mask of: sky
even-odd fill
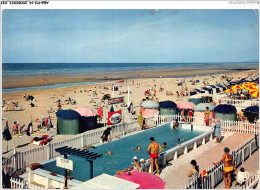
[[[253,10],[174,10],[170,9],[164,10],[122,10],[118,9],[106,10],[28,10],[4,10],[2,16],[2,57],[3,63],[182,63],[215,62],[233,62],[254,61],[259,59],[259,14]]]

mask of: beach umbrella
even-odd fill
[[[259,89],[257,88],[255,89],[253,89],[248,92],[250,93],[252,97],[259,97]]]
[[[241,85],[242,89],[246,89],[250,86],[247,84],[241,84],[240,87]]]
[[[141,186],[137,189],[164,189],[166,184],[166,182],[163,182],[161,178],[159,176],[149,173],[145,172],[141,172],[133,171],[132,172],[128,172],[117,176],[118,178],[122,179],[139,184]]]
[[[140,107],[147,109],[158,109],[160,107],[158,103],[154,101],[150,100],[146,100],[148,101],[143,101],[140,105]]]
[[[251,106],[244,109],[244,114],[248,119],[248,121],[252,123],[253,121],[254,123],[254,120],[259,118],[259,106]]]
[[[234,89],[228,89],[223,92],[228,93],[236,93],[238,91]]]
[[[198,89],[194,89],[194,91],[198,92],[202,92]]]
[[[174,102],[172,101],[167,100],[169,101],[165,101],[159,102],[160,109],[161,108],[170,109],[178,107],[176,106],[178,105]]]
[[[8,141],[12,139],[12,137],[9,129],[8,122],[7,120],[6,122],[6,127],[4,129],[3,134],[2,132],[3,140],[7,141],[6,142],[6,152],[8,152]]]
[[[81,116],[90,117],[96,116],[97,114],[93,109],[86,107],[82,107],[80,108],[76,108],[75,111],[77,111]]]
[[[192,109],[193,110],[195,106],[196,105],[192,102],[181,102],[177,104],[177,108],[182,109]]]
[[[250,84],[248,87],[249,90],[254,89],[256,88],[256,84]]]
[[[243,88],[239,85],[235,85],[230,88],[234,89],[241,89]]]
[[[69,109],[67,110],[61,110],[57,112],[56,111],[56,116],[61,118],[64,119],[77,119],[82,116],[77,112],[73,110]]]
[[[214,111],[215,106],[213,104],[207,103],[201,103],[199,104],[194,107],[194,111],[203,112],[206,110],[206,107],[209,107],[209,111]]]
[[[214,112],[223,113],[227,114],[230,113],[236,113],[237,111],[236,107],[232,105],[226,104],[220,104],[214,108]]]

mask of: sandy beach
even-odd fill
[[[188,101],[188,96],[176,97],[176,91],[181,91],[182,87],[177,85],[183,78],[171,78],[142,78],[125,80],[124,83],[116,83],[94,84],[62,88],[22,92],[10,93],[4,93],[2,97],[7,102],[18,102],[18,105],[22,107],[23,111],[2,111],[2,130],[5,126],[6,121],[8,121],[10,129],[12,128],[14,121],[18,120],[20,124],[28,124],[30,120],[30,116],[32,116],[34,129],[35,131],[38,124],[35,119],[41,120],[42,117],[46,117],[49,109],[54,111],[50,114],[52,118],[52,122],[55,128],[56,126],[56,118],[55,111],[57,108],[56,100],[61,99],[62,103],[62,109],[73,109],[77,107],[82,107],[86,106],[97,110],[97,106],[104,94],[112,94],[111,88],[111,84],[124,84],[129,82],[133,82],[135,83],[130,85],[130,101],[132,101],[134,106],[134,110],[138,112],[141,101],[144,97],[144,91],[154,87],[157,92],[156,96],[160,101],[169,100],[173,101],[177,103],[181,101]],[[212,75],[192,77],[185,77],[186,87],[190,90],[204,86],[202,82],[206,81],[213,85],[220,82],[221,84],[220,74],[216,74],[213,79]],[[18,135],[13,135],[13,139],[8,142],[8,149],[11,150],[20,145],[24,145],[31,140],[26,136],[24,136],[19,138]],[[237,79],[245,77],[252,74],[258,74],[258,70],[253,70],[249,71],[245,71],[237,73],[230,73],[229,76]],[[119,87],[119,91],[115,91],[115,97],[124,96],[127,103],[127,94],[121,93],[128,90],[126,85],[122,87]],[[30,101],[27,101],[23,98],[25,93],[34,96],[36,99],[32,102],[38,107],[29,107]],[[202,70],[198,71],[193,71],[185,72],[189,75],[199,75],[202,73],[213,72],[209,70]],[[64,105],[64,100],[69,98],[76,99],[77,105]],[[55,134],[55,130],[47,132],[35,132],[31,138],[44,134],[42,133],[53,135]],[[68,136],[62,135],[55,135],[52,142],[58,141],[60,139],[68,138]],[[28,144],[28,145],[17,148],[17,150],[28,149],[37,145]],[[200,80],[200,82],[193,85],[189,82],[193,79]],[[6,142],[3,140],[2,152],[6,152]],[[99,95],[93,98],[92,92],[96,89]],[[172,92],[174,94],[170,96],[165,95],[167,90]],[[169,74],[169,72],[158,72],[158,75]],[[116,111],[122,108],[119,104],[115,106]],[[164,88],[164,92],[159,92],[160,86]],[[106,113],[110,107],[106,108],[104,107],[104,112]],[[2,155],[5,156],[11,153],[11,151]],[[30,85],[34,85],[34,79],[32,83],[32,80]],[[144,77],[152,76],[152,72],[151,74]],[[108,87],[108,90],[105,90],[104,87]],[[104,106],[104,102],[100,105]],[[121,72],[120,76],[124,75]],[[91,100],[95,100],[92,103]]]

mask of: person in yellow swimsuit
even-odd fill
[[[224,161],[224,165],[223,176],[224,181],[226,186],[225,189],[230,189],[231,181],[231,175],[234,169],[236,169],[234,165],[234,163],[232,155],[229,154],[230,150],[228,147],[225,147],[224,150],[224,154],[220,161],[219,161],[215,163],[212,164],[215,165],[216,165],[222,162],[223,161]],[[227,181],[226,176],[227,174],[228,179]]]

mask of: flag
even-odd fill
[[[119,110],[115,112],[108,112],[108,118],[107,125],[112,125],[117,124],[121,122],[122,115],[121,114],[121,110]]]
[[[132,102],[127,109],[128,109],[129,113],[132,113],[132,109],[134,108],[132,108],[133,106]]]
[[[99,107],[97,111],[97,114],[100,118],[102,121],[103,113],[102,107]]]
[[[110,109],[110,112],[115,112],[114,109],[113,104]]]
[[[30,127],[32,126],[32,122],[30,122],[27,127],[26,133],[28,137],[29,135],[30,137]]]
[[[4,129],[3,134],[2,132],[3,138],[4,140],[8,141],[12,139],[12,138],[11,134],[9,130],[8,121],[6,121],[6,127]]]

